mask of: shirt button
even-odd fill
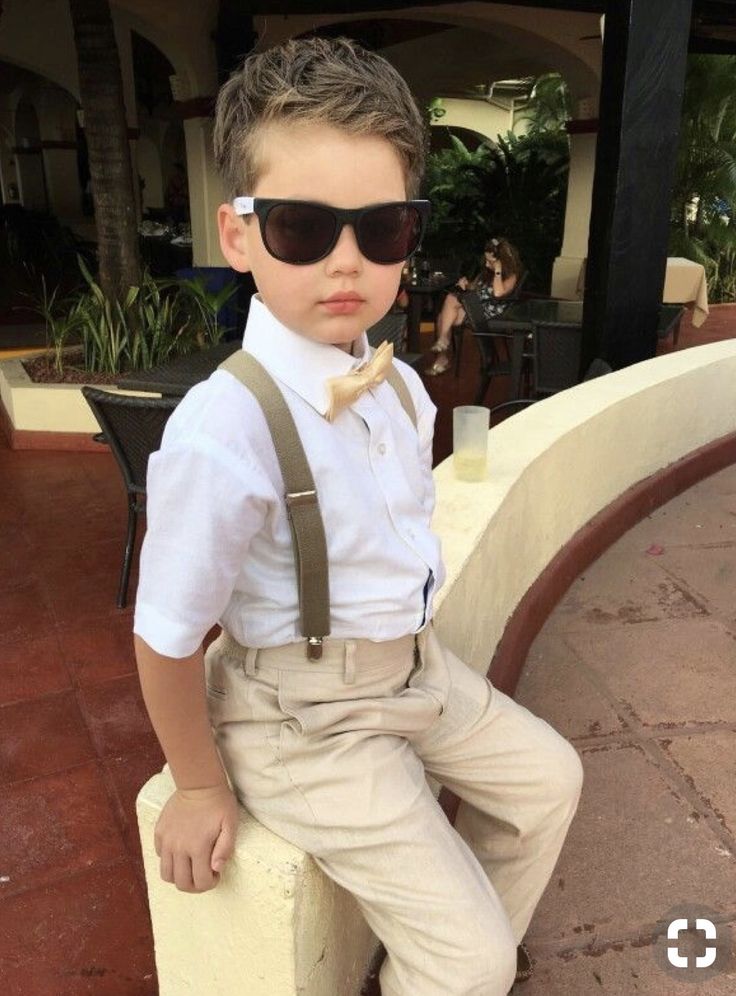
[[[385,455],[387,449],[386,444],[382,443],[380,443],[377,447],[377,452],[381,455]]]

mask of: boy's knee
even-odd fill
[[[472,955],[472,981],[469,981],[469,986],[458,991],[464,996],[507,996],[514,983],[517,966],[517,945],[510,932],[500,937],[489,936],[479,950]]]
[[[565,794],[572,800],[577,801],[581,794],[584,777],[584,771],[581,759],[577,751],[573,746],[566,742],[567,749],[565,753],[565,758],[561,765],[561,776]]]
[[[478,914],[472,930],[468,924],[461,964],[453,966],[453,974],[457,988],[448,991],[462,996],[506,996],[514,982],[517,964],[517,947],[510,922],[499,919],[496,913],[491,913],[486,917]]]
[[[550,801],[557,806],[576,807],[581,794],[584,777],[583,766],[579,755],[575,748],[567,741],[560,737],[558,748],[550,759],[547,771],[548,775],[547,786],[550,796]]]

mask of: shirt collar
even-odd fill
[[[325,384],[326,378],[344,375],[370,358],[371,352],[365,332],[354,342],[354,356],[334,345],[317,342],[286,327],[271,313],[258,294],[254,294],[251,299],[243,341],[243,349],[255,357],[272,376],[296,392],[320,414],[325,415],[329,405]]]

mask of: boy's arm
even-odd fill
[[[217,884],[220,871],[232,853],[238,821],[237,801],[230,789],[212,737],[206,704],[202,647],[187,658],[175,659],[159,654],[139,637],[135,635],[135,649],[141,688],[148,713],[171,770],[177,789],[164,806],[157,824],[154,838],[162,879],[187,892],[203,892]]]

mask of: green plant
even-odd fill
[[[509,133],[498,141],[491,152],[490,168],[481,185],[481,208],[490,222],[490,234],[507,237],[518,248],[524,265],[529,271],[528,288],[545,292],[549,290],[553,260],[559,255],[563,236],[569,165],[569,144],[566,132],[543,130],[520,136]]]
[[[736,193],[736,56],[694,55],[689,58],[682,114],[680,141],[671,207],[669,253],[692,259],[705,267],[710,299],[715,302],[736,300],[736,231],[730,221]]]
[[[488,168],[491,151],[489,144],[482,144],[472,153],[456,135],[450,134],[451,148],[429,154],[423,192],[431,202],[432,210],[423,244],[426,251],[432,258],[445,260],[445,265],[460,273],[475,268],[488,232],[487,218],[481,207],[482,178]]]
[[[679,149],[672,201],[672,226],[687,235],[703,236],[707,227],[716,220],[722,203],[731,204],[736,197],[736,56],[714,56],[696,55],[689,58],[683,106]]]
[[[525,124],[527,134],[537,134],[541,132],[557,132],[564,131],[566,122],[572,117],[572,110],[570,93],[564,78],[558,73],[549,73],[527,79],[528,88],[526,105],[516,114],[515,128],[517,124]]]
[[[431,257],[448,261],[454,271],[475,274],[485,241],[492,236],[505,236],[519,249],[523,263],[530,273],[528,287],[538,290],[548,290],[552,264],[561,247],[569,164],[569,148],[566,132],[542,130],[520,136],[509,133],[494,144],[484,143],[471,153],[456,136],[452,136],[452,148],[430,155],[426,183],[426,193],[432,203],[432,215],[424,245]]]
[[[62,300],[58,287],[49,295],[44,277],[41,294],[33,299],[33,308],[45,321],[48,346],[53,350],[55,369],[62,372],[67,345],[78,344],[82,349],[84,369],[90,372],[116,373],[136,369],[148,369],[176,355],[184,354],[218,341],[223,330],[216,317],[217,311],[235,291],[229,287],[213,294],[192,285],[191,281],[158,281],[145,272],[139,286],[130,287],[123,301],[108,300],[81,257],[78,261],[85,286]]]
[[[234,280],[229,282],[217,291],[208,289],[205,278],[201,276],[196,276],[191,278],[181,279],[174,283],[178,287],[182,305],[187,301],[193,308],[201,323],[202,337],[199,341],[200,346],[204,346],[206,339],[211,345],[219,342],[227,328],[219,324],[218,317],[219,312],[237,292],[237,286]]]
[[[43,318],[45,325],[47,347],[53,351],[53,364],[56,371],[60,373],[63,369],[63,350],[79,333],[82,323],[82,317],[74,300],[58,301],[59,288],[57,287],[49,294],[44,275],[41,279],[42,290],[40,296],[35,297],[31,294],[24,295],[31,300],[31,308]]]

